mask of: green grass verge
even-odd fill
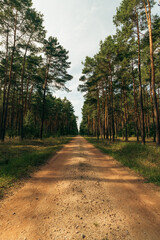
[[[48,160],[50,156],[54,155],[57,151],[61,149],[63,145],[69,142],[73,137],[59,137],[57,138],[50,138],[42,140],[24,140],[22,143],[18,140],[11,141],[7,141],[4,143],[0,143],[0,198],[2,198],[9,188],[19,181],[25,178],[29,177],[30,173],[31,173],[37,169],[37,167],[42,165]]]
[[[86,141],[87,140],[91,143],[97,148],[101,150],[102,152],[111,156],[118,161],[120,161],[123,165],[135,170],[137,172],[147,179],[148,182],[152,182],[160,186],[160,147],[154,146],[153,144],[149,144],[143,145],[141,143],[131,142],[121,142],[123,141],[107,142],[107,143],[103,140],[99,140],[98,142],[96,138],[92,138],[86,137]]]

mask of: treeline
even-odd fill
[[[152,137],[159,146],[160,142],[160,135],[159,120],[160,114],[159,109],[160,105],[159,101],[160,75],[160,16],[151,16],[151,10],[155,2],[147,0],[123,0],[117,9],[116,14],[113,19],[114,23],[117,27],[116,34],[112,36],[108,36],[105,40],[100,42],[100,50],[93,58],[86,57],[82,74],[80,81],[83,83],[79,85],[79,91],[85,92],[85,102],[82,111],[83,117],[80,129],[81,134],[93,135],[99,137],[112,140],[114,141],[117,136],[122,137],[127,141],[129,136],[136,136],[138,142],[141,136],[143,144],[147,138]]]
[[[70,101],[65,98],[62,100],[63,99],[53,97],[49,92],[46,96],[45,103],[45,115],[44,120],[43,137],[48,137],[52,136],[55,137],[69,135],[76,135],[78,134],[77,125],[77,120],[74,114],[74,110],[72,105]],[[33,94],[32,99],[32,104],[30,110],[28,110],[24,117],[24,134],[25,138],[39,138],[40,136],[41,124],[42,110],[42,106],[39,102],[43,100],[39,94]],[[14,125],[14,129],[10,124],[12,119],[9,119],[7,127],[8,136],[11,137],[18,136],[20,135],[18,123],[18,120],[15,116],[13,127]],[[15,107],[18,109],[18,106]],[[10,113],[9,116],[11,116]]]
[[[77,134],[76,118],[71,103],[65,99],[62,100],[54,98],[51,93],[57,89],[68,90],[65,85],[67,81],[71,80],[72,76],[68,72],[71,63],[68,60],[68,52],[61,46],[56,38],[51,36],[46,40],[46,31],[43,25],[43,16],[32,7],[32,0],[2,0],[0,3],[0,74],[0,138],[3,142],[6,134],[11,137],[17,136],[21,136],[21,139],[28,136],[39,137],[52,135],[61,134]]]

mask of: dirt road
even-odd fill
[[[20,189],[13,196],[6,199],[0,203],[0,240],[49,240],[53,239],[58,240],[78,240],[82,239],[93,240],[129,239],[136,240],[160,240],[160,192],[159,188],[143,182],[143,179],[135,174],[130,170],[121,166],[120,164],[111,158],[102,154],[84,139],[81,137],[77,137],[68,144],[56,155],[39,171]]]

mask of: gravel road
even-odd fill
[[[139,176],[110,157],[103,154],[81,137],[76,137],[60,151],[44,166],[39,171],[34,174],[28,182],[11,196],[0,202],[0,240],[78,240],[82,239],[91,240],[160,240],[160,188],[153,185],[144,183],[143,178]]]

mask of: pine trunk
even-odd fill
[[[151,71],[152,74],[151,79],[152,90],[153,98],[154,112],[156,123],[156,144],[159,145],[160,145],[160,140],[159,117],[157,101],[156,91],[155,84],[155,69],[154,65],[153,48],[153,44],[152,33],[151,16],[151,9],[150,2],[151,1],[147,0],[148,6],[148,11],[147,9],[145,1],[143,1],[144,3],[145,10],[146,14],[146,18],[147,18],[149,34],[150,50],[150,55]]]
[[[99,95],[99,90],[97,85],[97,138],[99,141],[100,131],[100,108]]]
[[[13,48],[11,57],[10,68],[9,75],[8,84],[7,95],[5,107],[4,116],[4,120],[2,128],[1,140],[4,141],[6,130],[6,124],[7,120],[8,108],[9,101],[10,91],[11,84],[12,74],[13,66],[14,56],[16,44],[16,40],[17,28],[17,15],[18,15],[16,11],[15,21],[14,30],[14,37]]]
[[[5,79],[4,83],[3,96],[3,105],[2,109],[1,122],[1,126],[0,137],[2,138],[3,131],[4,121],[5,108],[6,102],[6,94],[7,88],[8,72],[8,58],[9,42],[9,33],[7,30],[6,43],[6,57],[5,72]]]
[[[133,86],[134,100],[134,116],[135,122],[136,132],[137,142],[139,142],[139,136],[138,121],[138,110],[137,105],[136,92],[135,79],[133,73],[133,63],[132,65],[132,72],[133,82]]]
[[[141,131],[142,143],[145,144],[145,131],[144,116],[143,101],[142,85],[141,78],[141,61],[140,46],[140,40],[139,25],[139,21],[137,11],[136,13],[137,29],[138,46],[138,68],[139,84],[139,98],[140,102],[141,116]]]

